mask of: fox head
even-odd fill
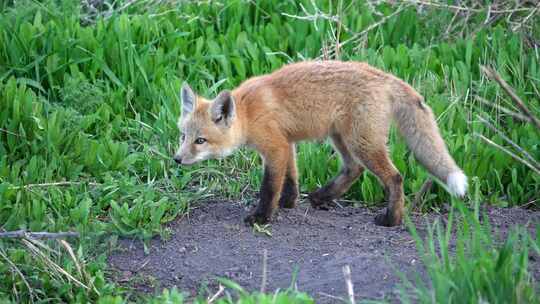
[[[184,84],[181,91],[182,107],[182,114],[178,121],[178,127],[180,131],[180,145],[174,156],[174,160],[179,164],[190,165],[200,161],[215,158],[221,158],[230,155],[241,143],[237,123],[235,100],[230,91],[222,91],[213,101],[209,101],[195,94],[188,84]]]

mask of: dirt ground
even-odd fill
[[[214,294],[218,289],[217,277],[225,277],[233,280],[249,291],[260,290],[263,270],[263,251],[267,250],[267,276],[266,291],[294,287],[315,297],[317,303],[338,303],[347,297],[346,287],[342,269],[345,264],[351,267],[355,295],[358,300],[373,299],[395,299],[400,281],[397,271],[410,275],[416,271],[424,272],[414,242],[404,226],[389,228],[374,225],[373,218],[377,212],[365,208],[339,207],[326,211],[312,209],[305,203],[292,210],[281,210],[269,229],[271,236],[253,230],[243,224],[243,217],[248,214],[249,208],[238,203],[226,202],[204,202],[186,216],[170,224],[172,235],[168,240],[154,239],[151,243],[149,254],[145,254],[141,241],[126,239],[120,240],[120,248],[110,256],[109,262],[117,274],[117,280],[144,291],[176,286],[181,290],[204,295]],[[506,209],[489,207],[486,211],[494,228],[503,233],[516,224],[525,224],[532,228],[535,223],[540,223],[540,213],[516,208]],[[420,231],[427,221],[431,222],[439,216],[433,214],[426,216],[412,216]],[[531,261],[533,267],[540,269],[539,261]]]

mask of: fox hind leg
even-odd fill
[[[390,227],[401,224],[404,211],[404,205],[403,182],[402,177],[389,158],[387,150],[385,145],[378,146],[365,145],[358,145],[353,148],[355,154],[368,170],[378,177],[380,181],[384,186],[385,191],[388,201],[388,205],[385,212],[376,216],[375,221],[377,225]],[[366,146],[371,148],[365,149]]]
[[[313,208],[322,209],[327,209],[334,199],[338,198],[345,193],[359,176],[363,173],[364,169],[362,165],[355,161],[353,156],[347,147],[341,135],[337,133],[333,133],[330,137],[335,148],[341,156],[343,164],[340,173],[327,184],[309,195],[308,197]]]

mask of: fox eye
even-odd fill
[[[205,143],[206,141],[206,139],[201,137],[200,137],[195,140],[195,144],[200,144],[198,145]]]
[[[181,134],[180,137],[181,141],[185,141],[185,134]]]

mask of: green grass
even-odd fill
[[[0,296],[14,300],[56,300],[82,302],[108,296],[124,297],[126,293],[108,278],[105,257],[119,236],[131,236],[146,240],[157,234],[168,235],[163,224],[188,211],[191,201],[210,196],[238,199],[240,192],[255,193],[261,180],[260,160],[254,152],[244,149],[226,160],[209,161],[189,169],[177,167],[170,158],[177,144],[176,120],[180,112],[179,93],[182,82],[187,81],[201,94],[210,97],[223,89],[232,88],[248,77],[272,71],[289,62],[320,56],[323,45],[330,41],[337,24],[322,18],[309,22],[284,15],[304,15],[300,3],[310,12],[316,11],[310,1],[223,1],[150,5],[138,4],[108,18],[89,20],[76,1],[51,0],[47,1],[5,1],[0,3],[0,227],[6,230],[62,231],[75,230],[81,233],[81,241],[72,246],[77,256],[76,262],[61,244],[46,242],[55,252],[49,258],[84,284],[96,287],[91,293],[62,274],[50,271],[51,265],[42,257],[31,255],[28,246],[18,241],[0,241],[0,249],[20,270],[34,291],[31,296],[25,283],[4,258],[0,260]],[[438,117],[439,126],[451,153],[477,188],[474,201],[503,206],[539,206],[540,176],[506,154],[486,144],[473,134],[478,133],[500,144],[504,141],[478,121],[477,115],[487,117],[497,126],[506,130],[508,137],[540,159],[540,135],[531,124],[524,123],[478,101],[477,96],[515,110],[511,102],[497,85],[484,77],[479,68],[481,64],[495,67],[536,114],[540,114],[540,58],[521,33],[512,31],[506,17],[484,26],[487,12],[475,14],[468,22],[458,22],[447,36],[444,32],[455,14],[450,10],[427,8],[421,12],[410,6],[369,32],[360,48],[355,42],[344,45],[340,53],[341,59],[366,61],[409,81],[424,95]],[[325,183],[339,170],[339,160],[327,144],[302,144],[299,148],[298,162],[302,191],[307,192]],[[396,165],[405,178],[405,192],[409,202],[429,175],[418,164],[401,139],[392,130],[390,151]],[[345,41],[381,19],[364,1],[344,1],[340,15],[343,25],[340,40]],[[347,194],[347,198],[373,205],[381,203],[384,196],[382,188],[374,177],[367,173]],[[422,210],[437,209],[450,198],[441,186],[435,186],[422,203]],[[529,38],[539,40],[540,18],[532,17]],[[315,1],[322,11],[336,14],[336,5]],[[382,4],[376,8],[387,16],[398,7]],[[86,272],[77,273],[77,262]],[[177,296],[172,292],[162,298]]]
[[[502,239],[497,235],[492,235],[492,229],[487,218],[481,222],[475,213],[464,209],[461,205],[457,205],[459,210],[452,210],[445,228],[439,221],[429,225],[426,238],[420,237],[413,224],[408,224],[427,269],[428,281],[417,278],[415,282],[405,279],[404,289],[402,289],[402,302],[407,303],[538,303],[539,292],[537,284],[528,270],[529,254],[540,254],[540,224],[537,224],[537,229],[534,237],[521,227],[517,227]]]
[[[240,294],[234,297],[227,293],[225,296],[218,297],[211,303],[222,304],[315,304],[314,300],[304,293],[289,291],[290,290],[266,294],[262,293],[246,293],[242,288],[231,282],[226,286]],[[191,299],[187,303],[185,295],[174,288],[171,290],[165,289],[162,293],[152,298],[146,297],[140,300],[146,303],[157,304],[173,303],[177,304],[188,303],[199,304],[208,303],[209,299],[202,297]],[[115,297],[109,296],[101,298],[98,302],[100,304],[117,304],[124,303],[126,300],[118,296]]]

